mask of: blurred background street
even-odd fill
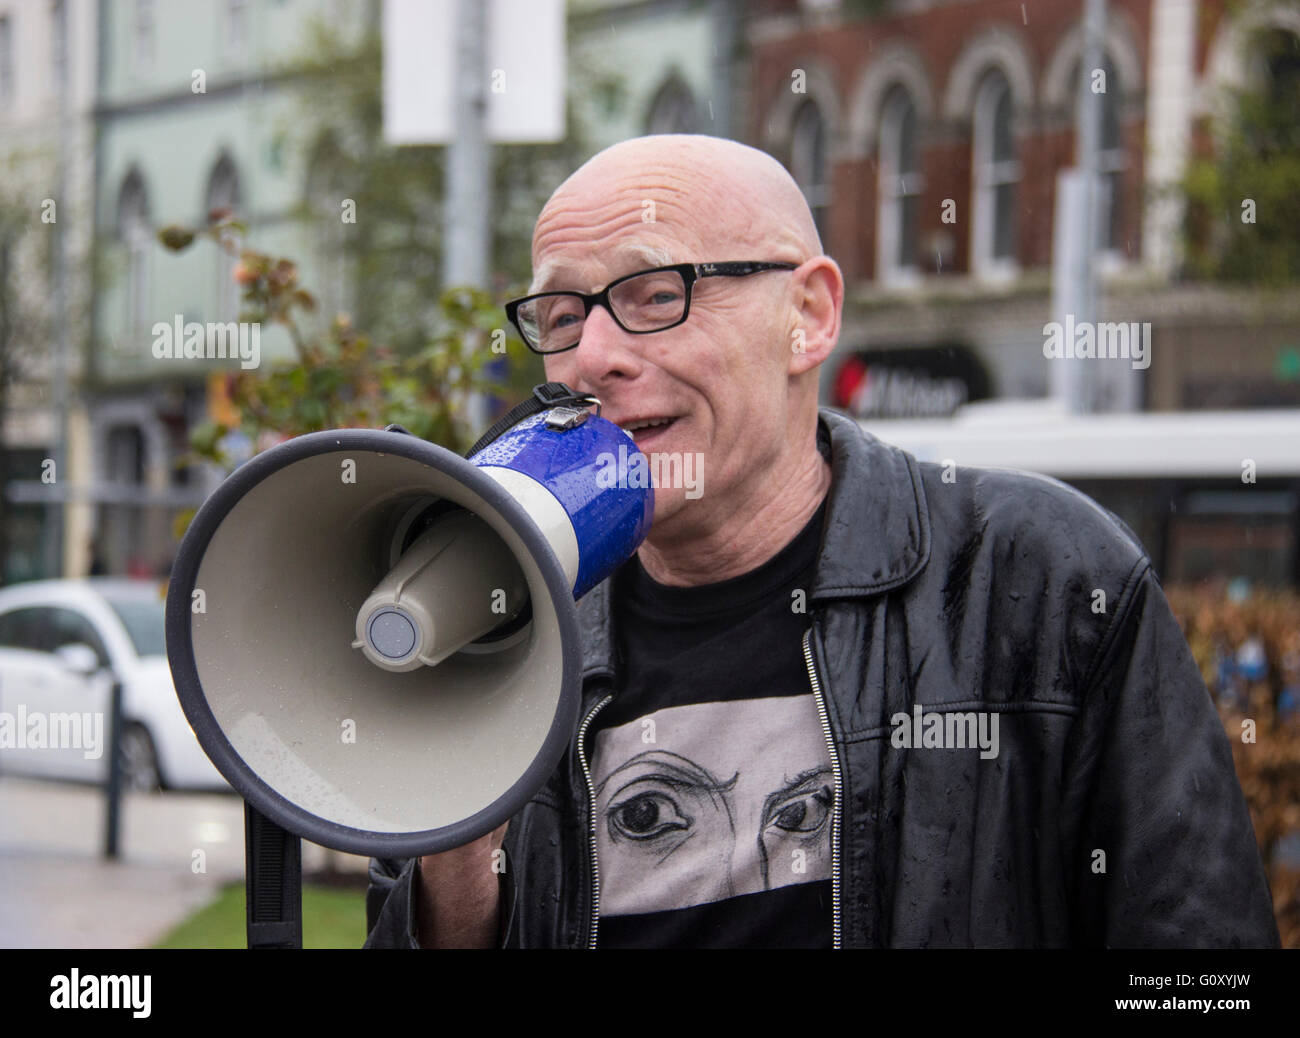
[[[122,805],[121,859],[109,862],[101,857],[105,812],[103,792],[94,787],[0,776],[0,948],[148,948],[193,912],[209,903],[226,884],[242,883],[244,875],[243,805],[235,795],[214,793],[127,794]],[[318,874],[327,868],[363,877],[367,860],[303,844],[304,874]],[[203,851],[203,872],[195,872],[195,851]],[[358,932],[355,944],[358,948],[365,935]]]
[[[1028,469],[1071,483],[1122,518],[1148,551],[1225,723],[1272,886],[1284,944],[1300,946],[1300,4],[1294,0],[55,0],[0,0],[0,720],[0,845],[0,946],[135,946],[147,944],[243,874],[243,808],[205,757],[178,705],[164,653],[162,605],[181,536],[214,487],[257,452],[311,430],[396,424],[458,452],[544,376],[501,310],[530,283],[530,231],[543,200],[582,161],[614,142],[648,133],[701,133],[737,139],[778,157],[800,186],[847,285],[840,343],[821,369],[821,400],[925,461]],[[85,752],[118,684],[123,692],[121,859],[100,861],[108,753]],[[75,747],[16,742],[26,711],[75,711],[89,719]],[[364,863],[304,848],[305,867],[355,871]]]

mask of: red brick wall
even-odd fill
[[[981,31],[998,24],[1024,37],[1033,63],[1035,107],[1021,116],[1026,131],[1019,140],[1022,171],[1017,235],[1020,265],[1034,268],[1050,262],[1056,174],[1074,160],[1074,126],[1045,125],[1039,97],[1044,71],[1062,38],[1082,16],[1083,0],[1030,1],[1023,18],[1021,0],[978,0],[943,5],[919,14],[857,21],[832,30],[799,29],[784,37],[753,45],[750,141],[764,142],[766,122],[781,92],[789,90],[792,70],[816,60],[828,69],[837,92],[842,120],[846,122],[853,103],[853,93],[877,45],[894,39],[906,41],[925,61],[936,108],[941,105],[950,72],[966,44]],[[935,231],[953,235],[952,272],[969,270],[970,182],[970,127],[954,127],[960,136],[941,133],[925,147],[922,159],[927,185],[921,202],[920,239],[923,267],[933,270],[936,261],[929,244]],[[839,163],[832,172],[831,228],[826,246],[838,259],[850,280],[874,276],[876,201],[875,155]],[[1141,225],[1143,125],[1140,121],[1124,127],[1129,156],[1125,179],[1125,227],[1121,238],[1132,242],[1136,257]],[[1130,26],[1146,86],[1151,0],[1110,0],[1110,13]],[[957,224],[943,225],[940,206],[946,197],[957,202]],[[788,12],[798,8],[786,0],[762,6]],[[1214,19],[1225,0],[1205,0]]]

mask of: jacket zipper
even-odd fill
[[[597,713],[612,700],[614,695],[610,694],[596,704],[583,720],[578,732],[578,749],[581,766],[585,777],[588,793],[589,841],[592,893],[590,914],[588,947],[591,951],[596,949],[600,893],[597,855],[596,800],[594,787],[585,749],[585,739],[588,728]]]
[[[813,694],[816,701],[823,731],[829,751],[835,782],[833,800],[831,842],[832,897],[833,915],[833,949],[842,948],[841,933],[840,824],[842,783],[838,753],[834,740],[820,682],[816,674],[811,645],[812,628],[808,629],[803,638],[803,653]]]

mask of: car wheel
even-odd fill
[[[156,792],[162,789],[162,781],[157,756],[153,741],[147,729],[138,724],[127,724],[122,732],[119,748],[123,789],[145,792]]]

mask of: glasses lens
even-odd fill
[[[686,288],[682,276],[674,271],[656,271],[640,275],[618,284],[610,293],[611,303],[620,321],[630,331],[652,331],[671,326],[682,319],[686,303]]]
[[[581,298],[572,295],[559,294],[545,296],[523,302],[517,309],[517,319],[522,332],[532,346],[543,352],[550,352],[569,348],[579,340],[584,319],[584,308]]]

